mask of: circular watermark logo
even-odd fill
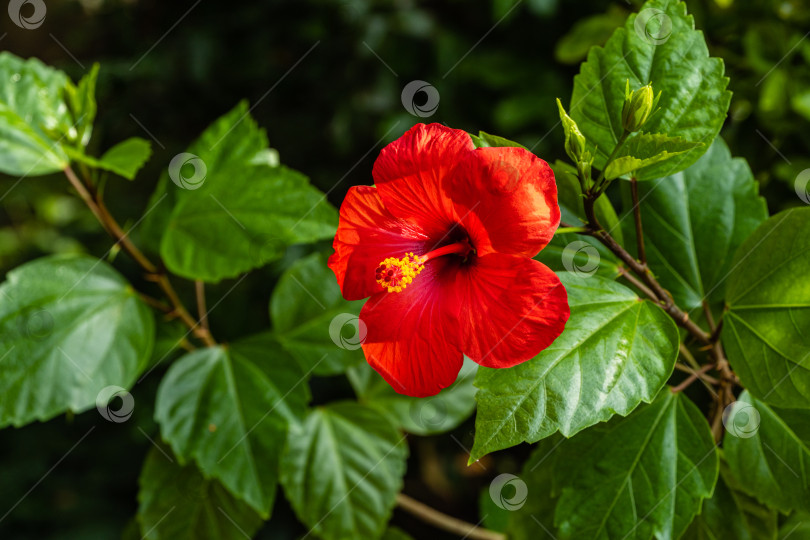
[[[635,20],[634,27],[638,36],[649,44],[658,45],[665,43],[670,37],[672,33],[672,20],[664,11],[656,8],[647,8],[639,12]]]
[[[433,397],[414,400],[409,408],[409,413],[411,418],[415,424],[426,430],[433,430],[440,429],[445,422],[448,416],[447,406],[444,400],[440,397]]]
[[[108,421],[115,423],[122,423],[126,421],[131,417],[135,405],[133,396],[124,388],[117,386],[109,386],[102,389],[97,396],[96,403],[97,411]],[[120,407],[114,408],[113,403],[116,398],[120,398],[121,402]]]
[[[430,84],[424,81],[416,80],[408,83],[403,89],[401,95],[401,100],[404,107],[410,114],[421,118],[432,116],[438,108],[440,99],[438,90]]]
[[[207,168],[203,160],[194,154],[186,153],[180,153],[173,158],[170,163],[168,169],[169,175],[172,181],[180,188],[190,190],[196,190],[202,186],[206,178],[207,172]],[[189,174],[189,167],[193,168],[193,173]]]
[[[523,507],[526,501],[528,494],[528,489],[526,483],[516,476],[508,473],[504,473],[494,478],[489,487],[489,493],[492,500],[499,508],[510,511],[516,511]],[[511,489],[512,493],[506,490],[508,485]]]
[[[364,322],[358,317],[352,314],[346,313],[342,313],[335,316],[332,320],[329,327],[329,334],[332,340],[338,347],[348,350],[356,350],[361,347],[366,338],[367,332],[367,328]]]
[[[586,242],[578,240],[570,243],[565,247],[561,256],[562,263],[565,269],[581,277],[589,277],[595,274],[600,264],[600,256],[596,248],[592,245]]]
[[[18,319],[21,334],[26,338],[34,340],[40,340],[46,338],[53,332],[54,324],[54,320],[52,316],[48,311],[39,309],[34,309],[26,312]]]
[[[752,437],[757,433],[760,423],[760,415],[757,409],[749,403],[736,401],[726,407],[723,413],[722,420],[727,432],[732,435],[741,438],[748,438]]]
[[[8,5],[8,13],[13,23],[19,27],[25,29],[35,29],[40,27],[44,22],[47,10],[44,0],[11,0]]]
[[[810,204],[810,167],[800,172],[797,176],[794,182],[794,187],[797,194],[802,201],[807,204]]]

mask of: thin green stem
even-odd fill
[[[608,165],[612,162],[625,143],[631,132],[624,131],[617,141],[616,145],[611,153],[608,157],[597,179],[594,183],[593,190],[600,195],[604,190],[605,176],[605,171]]]
[[[583,234],[587,232],[587,227],[559,227],[555,232],[555,234],[563,234],[572,233]]]

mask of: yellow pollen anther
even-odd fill
[[[401,292],[423,269],[426,258],[421,256],[417,256],[412,253],[408,253],[405,257],[401,258],[390,257],[381,262],[375,270],[375,278],[378,283],[389,292]]]

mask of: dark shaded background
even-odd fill
[[[119,221],[133,223],[140,216],[161,172],[210,122],[246,97],[284,163],[303,172],[338,205],[350,185],[371,183],[371,168],[379,148],[419,120],[403,109],[399,94],[406,83],[419,78],[436,86],[442,98],[437,113],[428,119],[471,131],[483,130],[522,142],[548,161],[564,157],[554,97],[568,104],[573,77],[589,43],[599,41],[641,3],[545,0],[444,1],[440,2],[347,0],[225,2],[210,0],[49,1],[46,22],[37,30],[21,30],[0,11],[0,47],[23,57],[35,56],[78,79],[95,61],[102,64],[98,93],[99,114],[90,150],[99,153],[129,136],[154,137],[152,160],[133,183],[118,179],[108,184],[106,200]],[[136,414],[125,424],[109,424],[94,412],[0,432],[0,538],[117,538],[136,510],[137,476],[151,439],[160,437],[151,418],[154,392],[162,374],[159,369],[134,391]],[[734,95],[724,134],[734,154],[748,158],[772,212],[803,202],[794,193],[794,178],[810,165],[810,39],[810,6],[801,1],[687,1],[714,54],[724,59]],[[60,176],[26,179],[0,178],[0,274],[30,259],[54,252],[82,250],[101,257],[111,244]],[[472,446],[472,419],[449,435],[412,439],[406,492],[473,523],[479,522],[478,493],[497,472],[514,471],[525,456],[525,447],[502,452],[467,469],[465,447]],[[267,300],[280,271],[302,253],[292,250],[287,259],[255,273],[211,315],[215,334],[231,338],[268,326]],[[272,520],[260,535],[264,538],[294,538],[304,532],[280,495]],[[352,395],[348,385],[342,378],[312,381],[316,402]],[[419,538],[443,538],[434,530],[397,511],[393,521]],[[595,28],[554,51],[579,20],[607,13]],[[147,287],[130,261],[123,257],[115,265],[140,285]],[[209,288],[209,306],[234,284],[227,282]]]

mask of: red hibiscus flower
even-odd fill
[[[373,168],[374,186],[351,187],[340,209],[340,221],[329,262],[346,300],[369,298],[359,315],[368,330],[362,347],[368,361],[398,393],[419,397],[433,395],[455,382],[465,354],[480,365],[495,368],[510,367],[530,359],[551,344],[563,330],[570,313],[565,290],[555,273],[532,258],[551,240],[560,220],[555,179],[548,164],[522,148],[475,148],[468,133],[435,124],[419,124],[382,150]]]

